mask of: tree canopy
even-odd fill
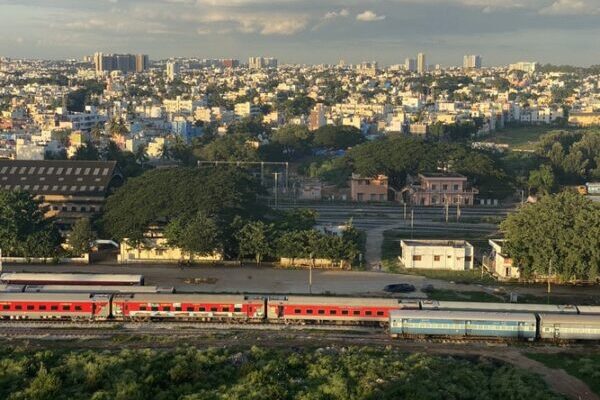
[[[600,205],[578,194],[570,192],[563,192],[556,195],[544,196],[539,202],[523,206],[517,213],[510,214],[500,226],[506,238],[506,250],[524,277],[545,276],[550,272],[563,280],[584,279],[594,279],[600,275]]]
[[[317,129],[314,133],[314,138],[313,142],[316,147],[322,147],[330,149],[343,150],[361,143],[365,140],[360,130],[351,126],[342,126],[326,125]]]

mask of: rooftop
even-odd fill
[[[456,173],[446,172],[427,172],[425,173],[420,173],[419,175],[425,178],[456,178],[467,179],[464,175]]]

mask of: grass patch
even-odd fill
[[[600,354],[575,355],[566,353],[554,354],[531,354],[525,354],[532,359],[540,362],[550,368],[557,369],[562,369],[571,375],[578,378],[587,384],[594,393],[600,396]]]
[[[442,289],[435,289],[428,293],[427,292],[429,300],[446,301],[457,301],[480,302],[487,302],[494,303],[501,302],[505,299],[501,296],[497,296],[485,292],[475,291],[458,291]]]
[[[549,133],[553,131],[564,130],[553,126],[521,126],[519,127],[510,127],[494,132],[483,140],[486,142],[508,144],[511,149],[520,150],[533,150],[537,142],[542,135]]]

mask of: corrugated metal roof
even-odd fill
[[[397,319],[406,318],[421,319],[466,320],[507,321],[519,321],[532,323],[536,323],[536,318],[534,313],[508,313],[486,312],[449,311],[417,310],[394,310],[390,312],[390,319]]]
[[[84,195],[104,196],[116,169],[116,161],[87,161],[65,160],[8,160],[0,159],[0,189],[7,190],[20,190],[29,192],[35,195],[69,195],[73,196]]]

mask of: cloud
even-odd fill
[[[366,22],[371,22],[384,20],[387,17],[384,15],[378,15],[374,12],[370,10],[367,10],[362,13],[361,13],[356,16],[356,20]]]
[[[351,14],[350,13],[347,9],[342,9],[338,11],[331,11],[326,13],[323,18],[326,20],[329,20],[334,19],[340,17],[347,17]]]
[[[199,27],[198,29],[205,30],[215,26],[219,32],[232,30],[247,34],[254,33],[258,33],[262,35],[292,35],[306,29],[309,22],[309,17],[300,15],[276,14],[271,15],[262,13],[258,14],[240,13],[213,13],[204,15],[197,17],[189,15],[188,19],[196,20],[200,23],[207,26]]]
[[[551,5],[540,10],[540,14],[551,15],[595,15],[600,14],[600,7],[596,0],[556,0]]]

